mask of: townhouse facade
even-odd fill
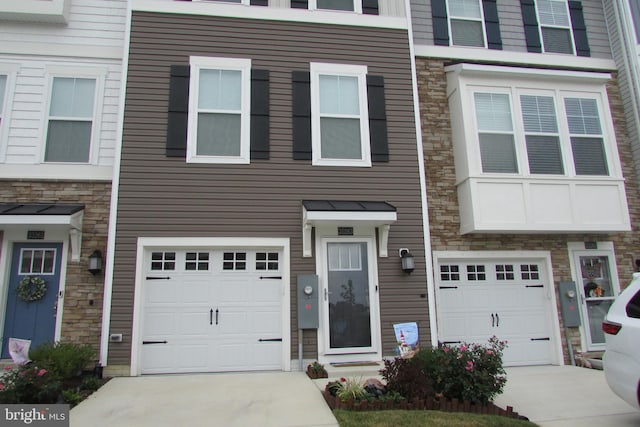
[[[103,259],[106,250],[112,173],[118,142],[118,121],[120,106],[122,52],[125,32],[126,1],[54,0],[46,2],[29,0],[17,2],[2,0],[0,4],[0,157],[0,292],[0,328],[2,340],[1,359],[9,359],[8,338],[29,339],[33,348],[45,342],[62,341],[91,344],[98,352],[101,332],[104,274],[93,266],[93,273],[88,270],[89,257],[94,263]]]
[[[408,18],[403,1],[241,1],[237,2],[134,0],[131,4],[122,149],[115,192],[117,227],[109,251],[113,256],[113,277],[107,280],[103,358],[108,372],[129,375],[157,373],[296,369],[310,360],[331,363],[377,361],[396,352],[397,344],[393,324],[416,321],[422,346],[431,344],[426,276],[421,153],[417,140]],[[410,274],[402,270],[400,255],[412,254],[416,269]]]
[[[570,364],[577,354],[604,350],[604,338],[600,325],[609,306],[636,268],[638,237],[632,226],[638,222],[638,190],[620,87],[600,1],[530,0],[493,1],[489,0],[413,0],[411,4],[420,98],[430,231],[432,244],[438,342],[485,341],[491,334],[509,342],[504,358],[507,365]]]

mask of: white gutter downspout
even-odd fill
[[[414,117],[416,128],[416,135],[421,194],[423,233],[426,267],[427,290],[429,313],[430,337],[432,346],[437,346],[438,340],[436,316],[435,291],[430,231],[429,225],[425,170],[423,144],[419,103],[416,60],[413,36],[410,0],[405,0],[405,6],[408,23],[408,29],[409,45],[411,65],[414,108]]]
[[[121,89],[120,93],[116,150],[115,154],[110,205],[109,222],[106,258],[103,309],[99,364],[104,367],[107,366],[108,349],[109,343],[111,311],[113,278],[116,232],[116,228],[119,188],[119,177],[121,162],[122,144],[126,90],[128,71],[128,62],[131,32],[132,8],[132,0],[127,1],[127,19],[123,44]]]

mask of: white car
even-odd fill
[[[604,373],[610,388],[620,397],[636,408],[640,410],[640,273],[634,273],[632,282],[616,299],[609,310],[602,325],[606,341],[606,349],[603,359]]]

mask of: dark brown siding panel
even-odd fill
[[[143,237],[269,237],[290,239],[290,271],[293,285],[298,274],[315,274],[316,259],[302,257],[301,201],[305,199],[361,200],[386,201],[398,209],[398,221],[391,225],[388,244],[389,258],[378,258],[379,288],[383,355],[394,355],[393,323],[418,321],[421,343],[428,345],[430,336],[426,284],[420,191],[411,79],[411,67],[407,31],[387,29],[288,22],[133,12],[124,125],[118,208],[118,228],[116,236],[111,331],[124,333],[124,343],[110,344],[108,364],[130,364],[137,239]],[[171,64],[188,64],[191,55],[250,59],[254,70],[269,70],[269,160],[253,161],[249,165],[185,163],[184,159],[165,157]],[[389,162],[374,163],[370,168],[324,167],[312,166],[311,162],[292,159],[294,124],[292,71],[308,72],[310,62],[367,65],[369,74],[383,77]],[[402,272],[397,252],[400,247],[408,247],[416,258],[416,270],[409,276]],[[291,355],[297,358],[296,295],[292,286],[291,305]],[[305,358],[317,356],[316,334],[306,330],[303,340]]]

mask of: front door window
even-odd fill
[[[329,335],[328,340],[328,351],[335,353],[344,353],[361,351],[372,347],[372,327],[368,249],[366,242],[329,242],[327,246],[327,285],[325,297]]]

